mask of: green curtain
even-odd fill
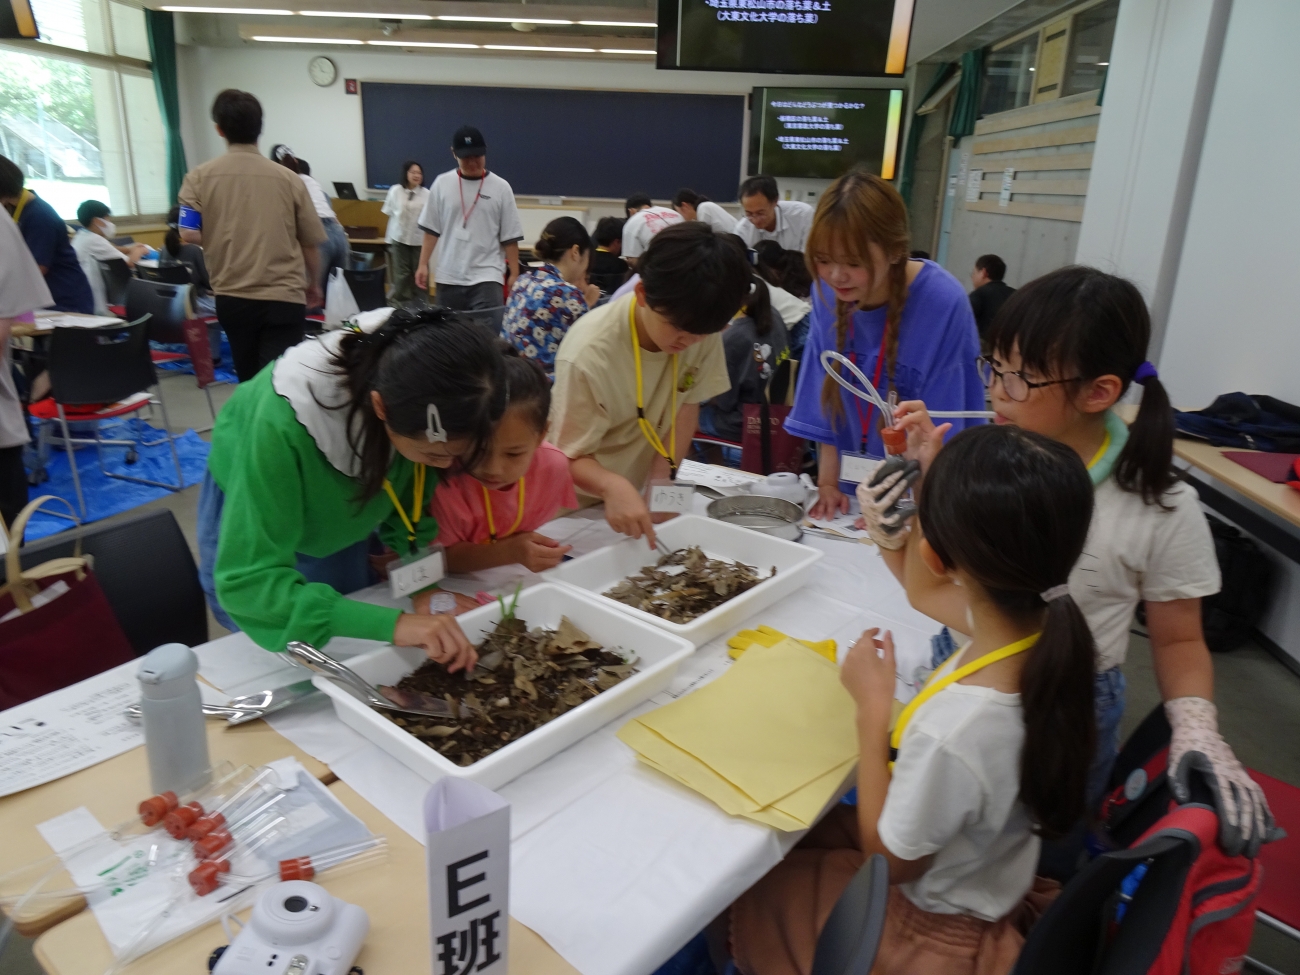
[[[958,87],[948,134],[956,140],[974,133],[975,124],[979,115],[979,99],[985,53],[984,48],[963,53],[961,60],[962,77]]]
[[[187,169],[180,129],[180,117],[173,13],[145,8],[144,12],[148,39],[152,62],[152,75],[161,116],[166,131],[168,198],[174,205]]]
[[[921,138],[929,115],[913,115],[912,121],[904,151],[899,188],[900,194],[910,211],[911,199],[914,182],[914,168]],[[952,75],[957,66],[955,62],[943,66],[937,71],[927,91],[915,105],[918,109],[926,103]]]

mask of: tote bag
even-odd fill
[[[7,533],[6,580],[0,591],[0,711],[95,675],[134,658],[135,654],[91,569],[91,559],[80,554],[80,542],[73,557],[54,559],[23,571],[18,553],[29,518],[48,502],[68,503],[54,496],[44,496],[28,503]],[[44,602],[43,592],[57,586],[68,588],[59,595]]]
[[[797,361],[787,359],[777,366],[765,389],[763,402],[743,404],[743,415],[741,469],[751,473],[768,474],[780,471],[799,473],[803,468],[806,445],[804,440],[785,431],[784,422],[791,411],[794,387],[793,377],[797,375]]]

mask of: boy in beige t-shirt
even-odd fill
[[[707,225],[691,222],[665,229],[653,238],[640,263],[641,278],[633,293],[590,312],[572,326],[558,349],[549,438],[568,456],[575,486],[586,498],[604,502],[609,526],[629,536],[654,540],[653,522],[642,492],[648,480],[667,477],[685,455],[697,426],[700,402],[726,391],[730,386],[720,333],[743,303],[751,287],[752,272],[738,239],[714,233]],[[636,369],[640,360],[642,414],[652,431],[639,424]],[[672,468],[658,446],[673,455]]]

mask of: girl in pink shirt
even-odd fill
[[[535,531],[554,518],[562,508],[576,509],[578,505],[567,458],[556,446],[546,442],[551,385],[542,369],[511,349],[505,353],[509,395],[507,409],[495,428],[489,448],[472,472],[461,472],[441,480],[430,503],[430,513],[439,523],[438,541],[445,547],[448,572],[463,573],[517,563],[536,573],[556,566],[570,549]]]

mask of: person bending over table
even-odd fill
[[[369,540],[372,533],[406,560],[423,556],[439,530],[435,518],[423,517],[443,469],[458,462],[471,468],[487,447],[494,424],[504,412],[507,395],[503,358],[483,328],[456,320],[440,308],[397,312],[371,333],[340,330],[300,344],[235,391],[217,419],[198,514],[201,581],[217,620],[231,629],[242,628],[263,648],[277,652],[294,639],[320,647],[337,635],[417,646],[452,671],[473,665],[477,656],[451,615],[427,615],[432,589],[416,595],[412,614],[343,597],[371,583]]]
[[[108,305],[106,289],[100,262],[122,260],[131,268],[152,249],[142,242],[120,247],[112,242],[116,235],[116,227],[112,220],[110,208],[100,200],[89,199],[78,206],[77,218],[81,226],[73,237],[72,245],[94,296],[94,313],[103,316],[111,315]]]
[[[733,236],[717,234],[707,226],[693,221],[666,228],[652,239],[639,264],[641,275],[633,292],[583,315],[568,331],[557,353],[550,439],[568,456],[575,485],[588,504],[603,500],[608,524],[621,533],[654,542],[653,520],[642,492],[647,480],[673,476],[698,426],[699,403],[730,389],[721,332],[749,296],[752,275],[744,250]]]

